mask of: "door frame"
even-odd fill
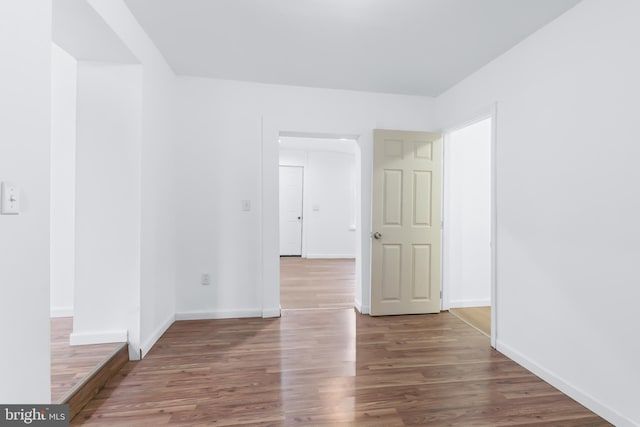
[[[305,166],[293,165],[285,165],[279,164],[279,168],[285,167],[290,168],[297,168],[302,169],[302,197],[301,201],[302,205],[301,207],[300,240],[300,257],[306,257],[306,228],[304,224],[305,220]],[[279,222],[278,224],[278,229],[280,232]]]
[[[492,347],[496,348],[498,332],[497,323],[498,315],[497,310],[498,302],[497,279],[497,269],[498,265],[497,252],[497,132],[497,103],[494,103],[489,106],[471,115],[466,119],[455,123],[442,129],[443,141],[443,148],[442,152],[443,160],[443,165],[442,196],[443,194],[442,213],[444,219],[444,209],[445,205],[444,201],[447,196],[444,185],[444,173],[447,166],[444,160],[444,154],[446,145],[447,137],[453,132],[487,119],[491,119],[490,144],[490,169],[491,173],[490,196],[491,216],[490,222],[491,270],[491,299],[490,303],[491,309],[491,327],[490,342]],[[444,275],[442,275],[441,280],[442,297],[441,301],[443,310],[449,310],[448,290],[444,281]],[[443,256],[441,268],[444,268],[444,258]]]
[[[356,277],[354,306],[361,314],[368,314],[370,305],[370,246],[369,231],[371,227],[370,216],[372,148],[373,135],[370,128],[365,129],[348,125],[343,127],[332,125],[323,126],[312,117],[301,117],[294,121],[290,118],[267,117],[263,116],[260,124],[262,138],[260,158],[261,194],[257,209],[261,222],[258,239],[260,267],[259,278],[262,288],[262,316],[265,318],[281,316],[280,295],[279,219],[279,137],[290,137],[344,139],[355,140],[358,147],[356,151],[356,198],[356,227],[357,231],[356,252]]]
[[[261,137],[260,158],[261,194],[257,209],[261,219],[258,260],[261,260],[259,277],[262,287],[262,317],[279,317],[281,313],[280,305],[279,227],[272,227],[279,222],[278,206],[279,136],[308,136],[355,139],[359,148],[356,161],[359,174],[358,186],[360,199],[357,209],[356,219],[359,232],[356,250],[356,309],[363,314],[368,314],[370,309],[371,260],[371,245],[369,234],[371,227],[371,203],[373,148],[373,126],[361,124],[361,126],[345,123],[337,126],[329,121],[307,116],[294,118],[283,116],[261,116],[260,131]],[[498,317],[497,310],[499,299],[497,288],[497,149],[498,103],[493,103],[446,126],[441,126],[439,131],[443,134],[465,126],[481,119],[491,117],[492,121],[491,140],[491,311],[491,346],[495,348],[498,334],[497,321]],[[413,130],[438,131],[432,128]]]

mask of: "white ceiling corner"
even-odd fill
[[[130,64],[140,63],[136,57],[88,2],[84,0],[52,0],[52,41],[78,60]]]

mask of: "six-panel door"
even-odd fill
[[[385,130],[374,130],[374,158],[372,208],[372,232],[380,234],[379,238],[372,238],[372,266],[371,315],[435,313],[440,311],[441,227],[441,135],[433,133]]]

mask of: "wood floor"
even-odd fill
[[[352,309],[334,310],[288,310],[278,319],[244,319],[180,321],[171,326],[144,360],[127,364],[73,421],[72,425],[101,426],[205,426],[508,426],[515,425],[604,426],[609,424],[510,360],[490,348],[484,336],[451,314],[375,317],[359,315]]]
[[[491,335],[491,307],[469,307],[465,308],[453,308],[448,311],[454,315],[480,331],[488,337]]]
[[[355,278],[355,259],[310,259],[295,257],[282,257],[280,262],[281,268],[281,309],[307,309],[352,308],[354,304]]]
[[[85,408],[72,422],[71,426],[332,426],[394,427],[399,426],[605,426],[609,424],[521,367],[490,348],[486,337],[450,313],[427,315],[374,317],[359,314],[353,310],[353,261],[313,261],[287,258],[282,260],[282,317],[274,319],[239,319],[184,321],[174,323],[142,361],[128,363]]]
[[[69,336],[72,332],[73,318],[69,317],[51,319],[51,398],[54,403],[61,401],[64,395],[68,392],[106,358],[122,344],[105,344],[74,346],[69,346]]]

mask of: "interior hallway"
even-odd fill
[[[296,257],[280,257],[281,270],[280,285],[281,306],[283,310],[294,309],[316,309],[354,308],[355,276],[355,259],[311,259]]]

